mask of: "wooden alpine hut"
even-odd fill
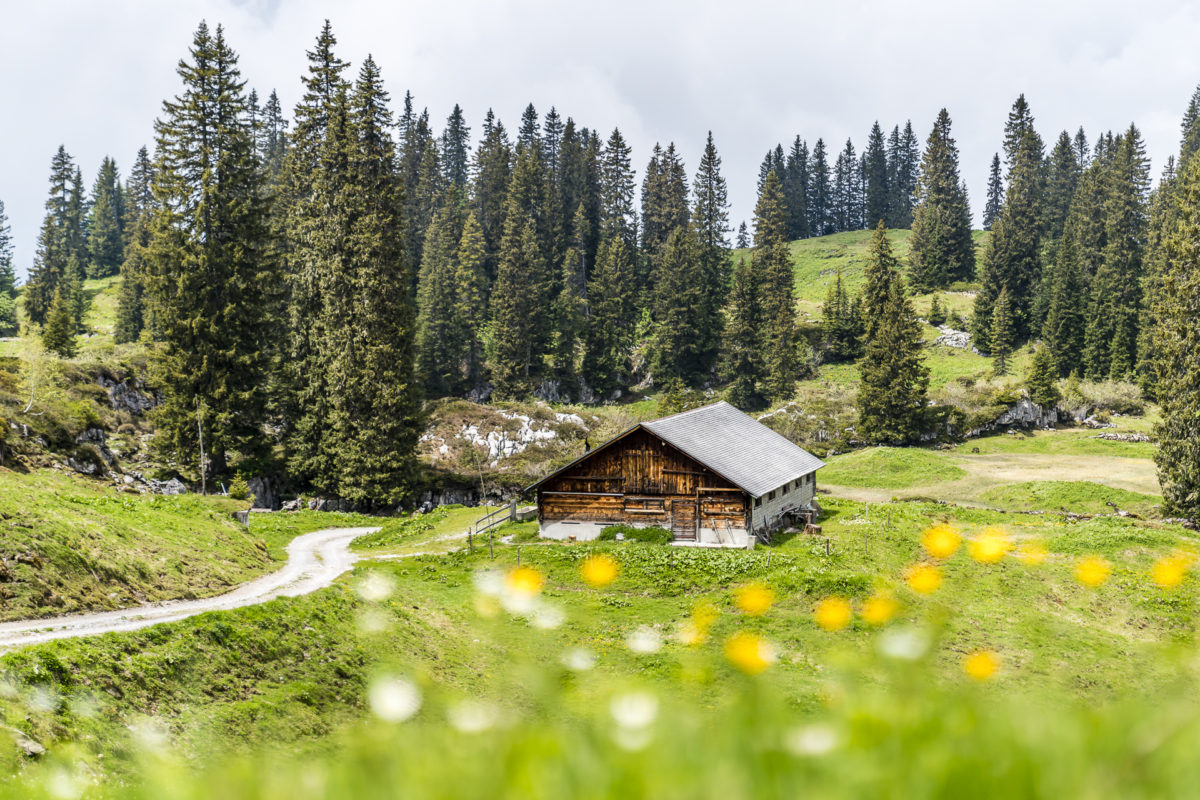
[[[585,540],[595,539],[604,527],[617,524],[671,529],[677,542],[711,546],[750,547],[757,537],[791,522],[812,521],[820,510],[815,501],[815,474],[824,462],[724,401],[632,427],[527,488],[536,491],[540,534],[546,538]]]

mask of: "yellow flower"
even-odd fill
[[[774,591],[760,583],[753,583],[738,588],[735,592],[735,603],[740,610],[747,614],[755,616],[765,614],[773,604],[775,597]]]
[[[919,594],[930,594],[938,589],[942,582],[942,573],[938,566],[926,563],[918,563],[910,566],[906,571],[905,579],[910,589]]]
[[[1003,529],[996,527],[988,527],[970,541],[969,546],[970,556],[976,561],[987,564],[997,563],[1008,553],[1011,547],[1011,541]]]
[[[619,570],[617,562],[609,556],[604,554],[596,554],[585,559],[581,566],[581,574],[584,581],[594,588],[602,588],[613,582],[617,576]]]
[[[1151,575],[1155,584],[1164,589],[1176,588],[1182,582],[1189,566],[1188,560],[1183,556],[1176,554],[1161,559],[1155,563],[1151,571]]]
[[[526,566],[522,566],[511,570],[506,577],[506,588],[514,595],[529,597],[539,594],[545,582],[544,576],[536,569]]]
[[[1105,583],[1111,573],[1111,564],[1104,558],[1097,556],[1089,556],[1079,561],[1075,568],[1075,577],[1082,584],[1090,588],[1096,588]]]
[[[953,555],[960,546],[961,538],[957,530],[945,523],[938,523],[924,531],[922,535],[922,546],[929,555],[938,559],[946,559]]]
[[[715,605],[705,602],[698,603],[693,607],[691,615],[693,624],[701,630],[707,630],[717,619],[719,612]]]
[[[818,603],[814,613],[814,617],[819,626],[825,630],[831,632],[840,630],[849,624],[852,614],[852,610],[849,602],[842,597],[832,596],[824,599]]]
[[[776,659],[776,654],[772,645],[764,638],[756,634],[742,631],[734,634],[725,642],[724,651],[727,659],[737,668],[748,675],[758,675],[767,669]]]
[[[1037,566],[1044,562],[1048,555],[1046,547],[1040,542],[1034,540],[1030,540],[1023,543],[1018,547],[1015,553],[1016,558],[1028,566]]]
[[[987,650],[981,650],[970,654],[964,658],[962,663],[964,672],[970,677],[978,681],[985,681],[993,677],[999,666],[999,658],[994,652]]]
[[[708,639],[707,629],[703,628],[693,620],[689,619],[680,623],[677,628],[676,635],[677,641],[686,646],[695,646],[704,643]]]
[[[898,602],[889,594],[877,593],[865,601],[861,610],[861,616],[867,623],[876,626],[883,625],[892,619],[898,611]]]

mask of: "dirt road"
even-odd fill
[[[215,610],[228,610],[262,603],[277,597],[302,595],[330,585],[334,580],[352,567],[358,556],[349,551],[349,544],[355,538],[379,530],[375,528],[326,529],[302,535],[293,540],[287,548],[288,562],[280,570],[247,583],[224,595],[196,600],[177,601],[107,612],[86,613],[35,620],[0,623],[0,651],[61,638],[88,636],[111,632],[134,630]]]

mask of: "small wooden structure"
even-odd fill
[[[721,402],[633,427],[527,488],[536,491],[541,534],[547,538],[593,540],[607,525],[659,526],[672,530],[676,541],[716,546],[747,547],[774,528],[794,522],[815,522],[815,473],[824,463],[726,402]]]

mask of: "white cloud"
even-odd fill
[[[95,3],[44,0],[6,9],[0,44],[7,79],[0,84],[0,194],[12,217],[20,270],[29,267],[42,214],[49,160],[60,142],[76,157],[90,183],[102,157],[110,153],[126,169],[139,145],[152,143],[152,123],[163,99],[179,88],[174,71],[200,18],[223,24],[250,83],[264,93],[275,87],[288,108],[298,99],[306,52],[326,15],[332,19],[342,57],[357,63],[370,51],[379,63],[397,106],[408,88],[439,127],[455,101],[465,107],[475,137],[489,105],[511,129],[530,100],[543,112],[551,106],[606,134],[618,124],[634,148],[635,166],[642,167],[655,140],[676,140],[692,172],[706,131],[712,128],[730,181],[734,223],[751,215],[757,164],[768,147],[800,134],[811,142],[822,136],[835,153],[850,135],[859,151],[875,118],[887,128],[910,117],[922,142],[940,106],[950,109],[975,212],[982,206],[987,168],[1011,101],[1024,91],[1045,139],[1083,124],[1089,134],[1138,122],[1157,170],[1177,147],[1179,117],[1200,75],[1200,16],[1190,4],[1148,1],[1137,6],[1100,2],[978,4],[868,0],[818,3],[617,1],[597,4],[503,0],[431,3],[360,0],[201,0],[185,3],[117,0]]]

